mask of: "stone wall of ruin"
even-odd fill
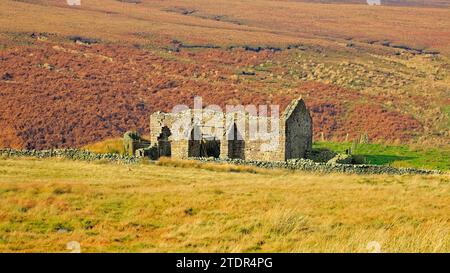
[[[266,122],[267,117],[255,117],[242,113],[225,114],[212,111],[200,110],[187,110],[177,114],[157,112],[152,114],[150,118],[151,143],[158,143],[158,138],[162,132],[162,128],[166,126],[172,130],[179,127],[173,124],[182,120],[196,124],[197,129],[203,136],[214,137],[220,141],[220,158],[227,158],[232,157],[251,160],[284,160],[284,120],[279,120],[280,136],[278,143],[276,143],[275,148],[269,151],[263,151],[265,146],[267,146],[272,142],[269,140],[262,140],[251,138],[249,131],[251,126],[255,126],[259,122]],[[189,157],[189,147],[191,144],[191,150],[196,150],[192,145],[198,145],[198,141],[188,140],[186,139],[178,140],[172,136],[169,139],[171,143],[171,156],[174,158],[184,159]],[[191,135],[193,128],[186,126],[183,131],[185,135]],[[234,136],[231,141],[226,137],[230,134],[233,134],[235,127],[238,131],[238,137]],[[194,122],[195,116],[201,114],[203,123],[199,124]],[[269,131],[271,122],[267,121]],[[215,124],[216,128],[211,128],[211,124]],[[215,121],[219,120],[218,125]]]
[[[312,150],[312,119],[309,112],[306,107],[302,100],[294,100],[291,104],[287,109],[285,113],[285,120],[286,118],[285,127],[285,160],[297,158],[305,158],[306,153]]]
[[[274,120],[265,116],[256,117],[243,112],[225,113],[205,109],[187,110],[175,114],[158,112],[152,114],[150,118],[151,141],[152,145],[157,144],[163,128],[167,126],[171,131],[178,128],[184,139],[177,139],[173,133],[168,139],[171,146],[171,158],[185,159],[191,156],[199,156],[199,139],[214,139],[220,141],[220,158],[224,159],[231,158],[239,158],[245,160],[270,161],[281,161],[291,158],[303,158],[308,150],[312,150],[312,120],[303,100],[294,100],[286,110],[284,114]],[[189,138],[194,132],[199,138],[195,139]],[[259,124],[267,124],[267,128],[261,128]],[[258,135],[250,132],[252,128],[257,131]],[[229,141],[229,134],[234,136]],[[201,115],[201,123],[197,120]],[[275,140],[271,140],[271,133]],[[261,138],[261,133],[266,137]],[[237,129],[237,134],[233,129]]]

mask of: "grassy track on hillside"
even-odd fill
[[[0,159],[0,251],[67,252],[66,244],[71,241],[80,241],[82,252],[116,251],[121,252],[172,252],[179,251],[256,252],[260,251],[281,252],[368,252],[367,244],[372,241],[380,242],[383,252],[450,252],[450,179],[449,175],[431,176],[381,176],[319,175],[283,170],[234,170],[210,164],[204,167],[185,165],[162,166],[142,164],[131,166],[97,162],[91,163],[52,159]]]

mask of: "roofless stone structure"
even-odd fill
[[[173,113],[154,112],[150,117],[151,136],[150,141],[157,150],[158,156],[162,156],[183,159],[195,157],[237,158],[246,160],[279,161],[297,158],[304,158],[307,152],[312,150],[312,118],[302,98],[292,101],[280,116],[254,116],[245,111],[236,111],[228,113],[206,109],[191,109]]]

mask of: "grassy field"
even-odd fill
[[[380,242],[382,252],[450,252],[450,175],[432,176],[372,176],[320,175],[280,170],[273,171],[212,165],[172,164],[166,161],[159,165],[144,165],[127,166],[101,162],[91,163],[62,160],[14,159],[0,159],[0,252],[68,252],[65,245],[72,240],[80,242],[82,252],[175,252],[179,251],[250,252],[266,251],[271,252],[368,252],[367,244],[372,241]]]
[[[431,169],[436,169],[444,171],[450,170],[450,150],[447,148],[414,148],[403,145],[398,146],[378,144],[358,144],[356,149],[353,153],[356,155],[362,155],[366,159],[366,163],[378,165],[390,165],[396,167],[409,167]],[[343,152],[353,146],[351,143],[319,142],[314,144],[314,148],[324,148],[339,152]]]

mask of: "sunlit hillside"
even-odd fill
[[[82,0],[81,6],[69,6],[65,1],[53,0],[0,1],[0,94],[3,106],[0,110],[0,147],[36,149],[59,147],[78,147],[121,136],[128,130],[136,130],[144,134],[149,134],[148,115],[155,110],[169,111],[177,104],[191,104],[193,96],[202,96],[205,104],[277,104],[283,109],[291,99],[303,96],[313,115],[315,138],[327,141],[350,141],[364,133],[375,143],[424,145],[428,147],[447,147],[450,142],[450,60],[450,12],[443,1],[432,1],[425,5],[419,1],[389,1],[381,6],[372,6],[356,1],[318,3],[314,1],[231,1],[227,0],[153,1]]]

